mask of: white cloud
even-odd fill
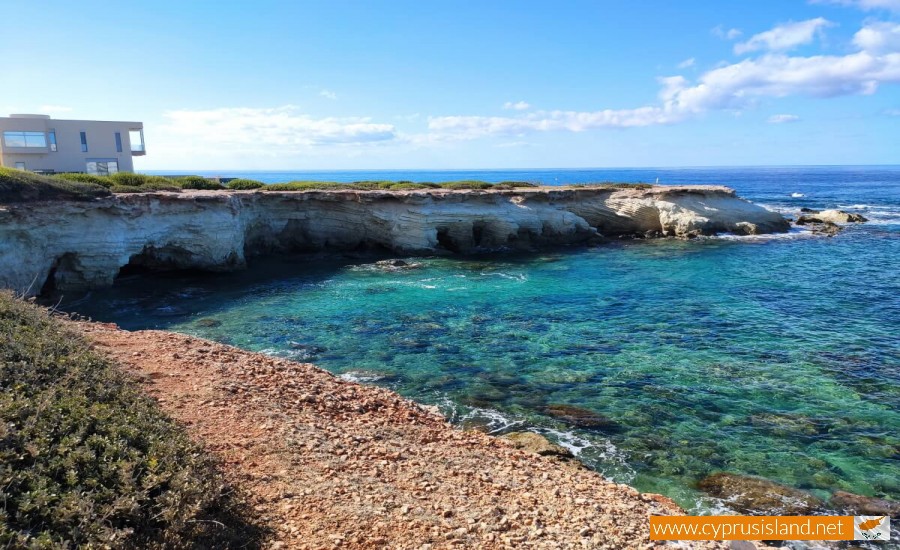
[[[734,50],[737,55],[760,50],[785,51],[812,42],[816,35],[826,28],[834,24],[825,19],[820,17],[800,22],[791,22],[779,25],[767,31],[755,35],[745,42],[739,43],[734,46]]]
[[[872,22],[861,29],[853,36],[853,43],[862,50],[878,53],[895,51],[900,51],[900,23],[880,22]]]
[[[663,98],[671,109],[689,112],[700,112],[712,109],[738,109],[746,106],[759,97],[783,97],[797,95],[817,97],[831,97],[855,94],[873,94],[881,84],[900,82],[900,53],[878,55],[865,51],[841,56],[792,57],[779,54],[770,54],[757,59],[750,59],[706,72],[693,87],[680,82],[674,82],[665,92]]]
[[[695,65],[696,60],[692,57],[685,60],[681,62],[677,65],[677,67],[683,69],[691,67]]]
[[[537,111],[519,115],[496,117],[474,116],[445,116],[429,117],[428,124],[431,139],[470,139],[493,135],[522,135],[529,132],[552,131],[568,131],[577,132],[600,128],[627,128],[676,123],[707,112],[718,110],[740,111],[755,104],[761,98],[800,96],[823,98],[859,94],[873,94],[882,85],[900,83],[900,45],[891,40],[874,39],[874,34],[863,33],[855,43],[860,51],[844,55],[791,56],[783,53],[769,53],[722,66],[706,72],[693,82],[680,75],[660,78],[659,104],[629,109],[609,109],[585,112],[569,111]],[[888,24],[870,23],[860,31],[884,32]]]
[[[67,113],[73,111],[71,107],[56,105],[44,105],[39,107],[39,112],[43,114],[47,114],[51,115],[56,114]]]
[[[773,124],[780,124],[797,122],[801,119],[799,116],[791,114],[777,114],[769,117],[768,119],[768,123]]]
[[[507,102],[503,104],[503,109],[508,110],[514,110],[521,111],[528,110],[531,106],[530,104],[524,101],[519,101],[517,102]]]
[[[739,37],[743,34],[741,30],[736,28],[726,29],[721,25],[719,25],[711,29],[711,33],[715,36],[724,40],[734,40]]]
[[[187,143],[219,152],[239,151],[245,153],[270,154],[275,151],[280,152],[299,150],[311,146],[375,143],[395,140],[397,136],[394,126],[389,124],[373,123],[369,118],[315,118],[298,112],[296,107],[288,105],[276,108],[224,108],[204,110],[178,110],[164,113],[167,123],[162,133],[171,137],[173,142]]]
[[[676,122],[680,117],[661,108],[648,106],[634,109],[625,109],[615,110],[609,109],[591,112],[563,111],[540,111],[521,117],[449,116],[429,117],[428,126],[430,131],[446,139],[472,139],[492,135],[518,135],[534,131],[548,131],[561,130],[577,132],[600,128],[623,128],[656,125]]]
[[[322,89],[319,93],[319,95],[328,99],[332,100],[336,100],[338,95],[334,92],[330,90],[326,89]]]
[[[900,11],[900,0],[810,0],[810,4],[834,4],[855,7],[866,11],[882,9],[893,11]]]

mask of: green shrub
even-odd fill
[[[121,185],[115,184],[109,189],[114,193],[143,193],[157,191],[181,192],[182,188],[168,180],[158,182],[157,181],[149,182],[139,186],[129,185]]]
[[[264,189],[267,191],[299,191],[320,190],[343,189],[347,189],[348,185],[335,182],[313,181],[294,181],[292,182],[267,185]]]
[[[432,188],[424,184],[414,183],[395,183],[390,186],[389,190],[415,190],[430,189]]]
[[[82,173],[61,173],[53,175],[54,178],[60,178],[65,180],[86,183],[91,183],[103,186],[107,188],[111,187],[113,184],[108,177]]]
[[[257,181],[249,179],[238,178],[229,181],[226,185],[227,189],[238,190],[247,190],[258,189],[266,185],[262,182]]]
[[[509,189],[510,188],[532,188],[540,186],[533,183],[521,181],[503,181],[493,187],[497,188],[497,187]]]
[[[376,190],[389,189],[399,182],[384,180],[382,181],[357,181],[350,184],[345,184],[348,188],[360,190]]]
[[[176,184],[180,186],[183,189],[206,190],[221,190],[225,188],[218,182],[199,176],[184,176],[174,180]]]
[[[4,292],[0,294],[0,502],[0,544],[7,548],[99,548],[224,547],[254,544],[260,532],[242,513],[241,501],[224,485],[214,461],[118,368],[91,350],[87,343],[41,309]]]
[[[489,189],[493,186],[491,184],[483,181],[473,180],[462,180],[460,181],[454,181],[442,183],[441,182],[440,187],[446,189]]]
[[[181,188],[175,180],[160,176],[125,172],[119,172],[108,177],[114,185],[127,186],[144,186],[150,184],[154,184],[158,186],[168,186],[174,188]]]
[[[63,178],[44,176],[25,171],[0,167],[0,203],[11,203],[54,200],[88,200],[109,195],[109,190],[102,186],[95,183],[68,180]]]

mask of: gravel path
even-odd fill
[[[518,450],[505,440],[449,426],[440,416],[388,390],[344,381],[314,366],[282,360],[191,337],[160,331],[127,332],[105,324],[75,323],[100,352],[104,352],[134,375],[166,412],[187,426],[190,433],[223,461],[227,480],[249,494],[256,511],[275,532],[269,548],[522,548],[654,548],[647,535],[649,514],[680,514],[680,509],[669,499],[612,483],[573,461]],[[725,548],[719,543],[682,543],[680,547]]]

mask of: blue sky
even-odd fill
[[[0,112],[42,112],[60,118],[143,120],[149,155],[136,160],[137,169],[223,169],[486,168],[812,164],[900,164],[900,0],[610,1],[576,2],[374,1],[246,2],[230,1],[78,2],[14,0],[4,6],[7,24],[0,45],[4,66]]]

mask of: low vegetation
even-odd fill
[[[7,548],[197,548],[258,547],[261,532],[244,515],[244,505],[221,480],[215,463],[119,369],[89,349],[88,344],[40,308],[25,302],[8,293],[0,293],[0,502],[0,546]]]
[[[262,182],[250,179],[238,178],[229,181],[226,185],[227,188],[231,190],[249,190],[258,189],[266,185]]]
[[[644,190],[652,188],[654,184],[644,183],[636,183],[614,182],[608,181],[606,182],[580,184],[576,184],[575,187],[601,188],[614,189],[629,189]]]
[[[225,188],[217,181],[199,176],[186,176],[175,179],[175,182],[183,189],[210,190],[221,190]]]
[[[104,186],[91,182],[44,176],[24,171],[0,167],[0,203],[9,203],[51,200],[89,200],[109,195],[110,191]]]
[[[463,180],[438,183],[428,182],[377,180],[363,180],[350,183],[306,180],[271,184],[244,178],[234,179],[223,185],[214,179],[197,176],[168,177],[131,173],[119,173],[108,176],[102,176],[77,173],[59,174],[52,176],[42,176],[27,172],[0,168],[0,202],[25,202],[37,200],[68,199],[87,200],[115,193],[137,193],[153,191],[210,190],[312,191],[321,190],[419,190],[438,189],[461,190],[507,190],[538,187],[535,183],[520,181],[503,181],[497,184],[476,180]],[[653,185],[645,183],[600,182],[574,185],[581,188],[622,189],[649,189]]]

